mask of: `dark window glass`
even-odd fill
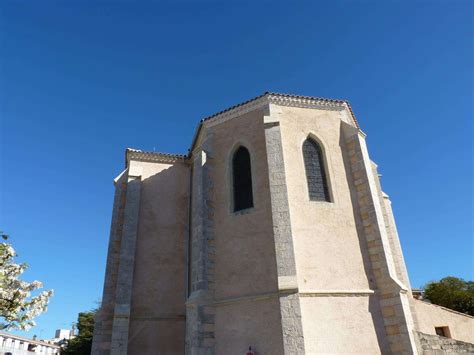
[[[234,212],[253,207],[252,179],[251,174],[251,168],[250,155],[247,148],[240,146],[234,154],[232,162],[233,187],[234,207]]]
[[[319,145],[315,140],[308,138],[303,144],[303,154],[306,173],[309,195],[310,200],[317,201],[330,201],[324,164],[321,147]]]

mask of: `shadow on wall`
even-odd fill
[[[376,288],[374,277],[373,275],[367,247],[367,241],[365,235],[359,210],[357,194],[351,168],[350,159],[348,155],[345,139],[345,130],[354,130],[353,127],[344,128],[344,123],[341,122],[339,145],[342,153],[346,175],[346,180],[349,187],[352,207],[356,224],[358,239],[363,261],[364,271],[368,278],[371,290]],[[372,318],[379,346],[383,353],[390,353],[389,343],[386,340],[386,333],[380,306],[376,294],[369,296],[369,305],[368,310]]]
[[[132,299],[131,319],[128,349],[130,353],[159,353],[180,354],[184,353],[185,331],[186,271],[186,247],[188,231],[189,181],[190,168],[184,164],[177,163],[147,178],[143,179],[141,189],[138,234],[136,249]]]

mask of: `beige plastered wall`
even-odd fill
[[[474,318],[445,308],[427,303],[419,300],[411,299],[412,307],[414,309],[415,325],[415,330],[428,334],[436,335],[435,327],[449,327],[450,336],[454,339],[470,343],[474,343]]]
[[[212,152],[207,158],[212,168],[214,212],[214,228],[216,255],[215,264],[215,322],[216,354],[243,354],[250,345],[260,354],[283,354],[283,349],[279,302],[277,297],[260,297],[269,293],[275,294],[277,290],[277,279],[266,152],[262,110],[257,110],[208,128],[208,134],[212,135]],[[232,155],[239,145],[243,145],[250,151],[252,175],[254,207],[247,211],[235,213],[232,211],[231,178],[231,165]]]
[[[351,177],[349,169],[344,160],[345,150],[341,127],[341,115],[339,111],[272,106],[270,115],[280,121],[282,135],[284,160],[288,191],[292,232],[294,240],[299,292],[302,294],[301,301],[303,328],[307,353],[332,353],[336,352],[359,353],[379,353],[385,346],[380,311],[374,296],[364,295],[356,296],[350,292],[369,293],[373,287],[370,283],[370,271],[365,250],[365,237],[358,233],[354,205],[351,195]],[[302,144],[309,135],[315,138],[323,148],[326,164],[331,202],[318,202],[309,200],[305,170],[302,152]],[[347,292],[347,295],[334,295],[332,292]]]
[[[185,244],[188,229],[189,167],[183,163],[169,164],[131,161],[130,166],[134,169],[142,172],[141,194],[133,285],[131,317],[128,350],[130,354],[151,354],[155,353],[184,354],[185,316]]]

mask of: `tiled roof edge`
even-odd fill
[[[266,92],[251,99],[238,104],[201,119],[192,141],[191,148],[189,149],[188,156],[189,157],[194,147],[203,123],[215,120],[217,121],[222,116],[232,115],[232,111],[243,108],[245,106],[253,103],[266,97],[268,102],[276,104],[305,107],[310,107],[315,104],[331,107],[332,106],[346,107],[350,113],[351,118],[358,129],[361,129],[350,104],[348,100],[338,99],[333,99],[311,96],[287,94],[272,92]],[[284,100],[286,99],[290,99],[286,102]],[[289,101],[293,99],[293,103]]]
[[[287,94],[272,92],[266,92],[251,99],[235,105],[211,115],[201,119],[193,137],[192,143],[187,155],[162,153],[156,152],[149,152],[128,148],[126,151],[126,167],[131,159],[155,162],[160,162],[173,163],[185,160],[190,157],[202,127],[204,123],[214,120],[218,120],[223,116],[233,115],[235,110],[244,108],[247,104],[249,111],[259,107],[258,99],[262,101],[262,105],[266,103],[271,103],[290,106],[303,107],[325,106],[330,107],[346,107],[349,112],[354,123],[359,130],[360,128],[351,106],[348,100],[338,99],[333,99],[311,96]],[[257,104],[256,106],[249,104]]]
[[[128,167],[130,160],[150,162],[173,163],[184,162],[188,156],[180,154],[174,154],[158,152],[152,152],[139,150],[137,149],[127,148],[125,154],[125,159],[126,167]]]
[[[300,100],[301,105],[305,102],[318,102],[330,104],[341,105],[346,105],[351,114],[353,121],[359,129],[359,125],[348,100],[338,99],[332,99],[313,96],[296,95],[292,94],[287,94],[272,92],[266,92],[263,94],[255,97],[251,99],[238,104],[232,106],[226,109],[201,119],[201,123],[212,119],[216,117],[240,107],[244,106],[250,103],[265,97],[269,98],[270,103],[274,98],[286,98]]]

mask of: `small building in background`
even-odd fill
[[[50,354],[60,354],[60,346],[51,341],[47,341],[32,339],[30,339],[12,334],[0,332],[0,354],[23,355],[30,355],[31,353]]]
[[[73,330],[67,329],[57,329],[55,332],[55,338],[58,339],[62,339],[60,340],[66,339],[68,340],[73,338],[74,337]]]
[[[412,289],[412,295],[414,299],[420,300],[424,300],[423,294],[423,290],[419,289]]]

